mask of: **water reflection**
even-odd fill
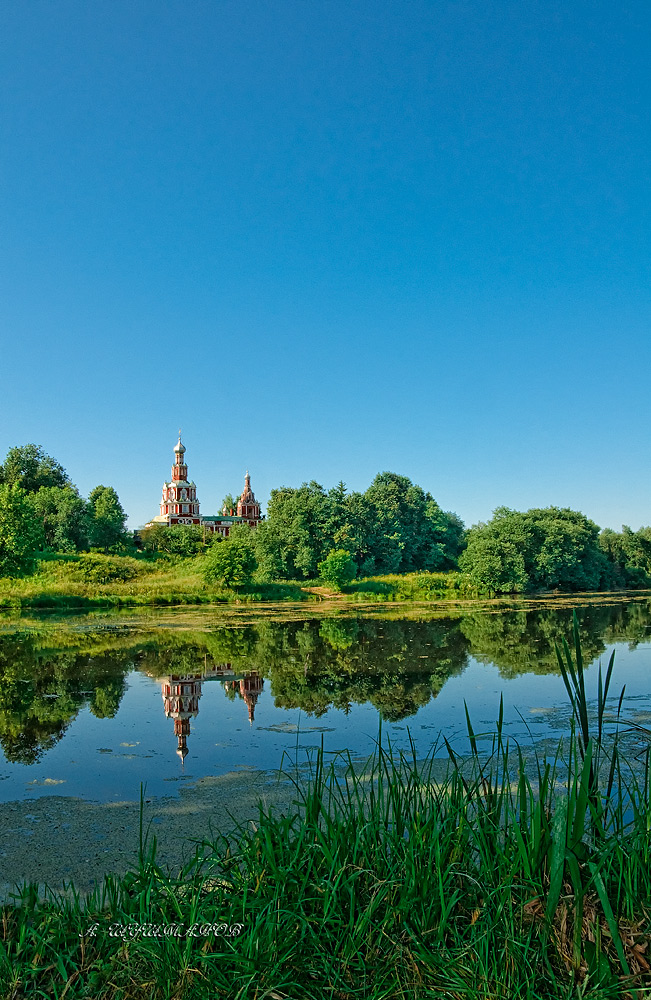
[[[169,674],[159,679],[166,717],[174,720],[174,734],[177,738],[177,753],[183,762],[188,753],[187,738],[191,732],[190,720],[198,715],[203,682],[213,680],[222,681],[226,695],[234,698],[238,693],[247,707],[250,725],[254,723],[255,706],[264,685],[263,679],[255,670],[238,678],[229,663],[211,663],[209,667],[206,661],[204,670],[195,673]]]
[[[2,638],[0,642],[0,744],[9,762],[33,763],[58,742],[81,708],[87,705],[97,718],[112,718],[117,712],[124,693],[126,674],[136,666],[133,657],[119,648],[97,649],[92,653],[54,649],[48,645],[43,647],[36,636],[22,632]]]
[[[503,678],[508,679],[527,673],[559,673],[555,646],[565,640],[571,642],[571,610],[558,611],[545,609],[536,612],[523,610],[506,613],[481,614],[476,612],[464,615],[459,622],[459,627],[468,640],[472,655],[482,662],[496,664]],[[584,662],[588,663],[601,655],[608,643],[625,640],[633,646],[642,641],[649,641],[651,628],[650,604],[647,600],[642,602],[607,606],[592,605],[577,609]]]
[[[571,608],[506,611],[482,610],[433,621],[382,620],[376,618],[312,620],[217,628],[208,631],[163,629],[134,634],[98,629],[86,631],[21,629],[0,636],[0,742],[7,762],[34,764],[59,741],[83,707],[99,719],[112,719],[118,711],[131,673],[137,671],[159,681],[166,717],[172,720],[178,755],[184,760],[205,683],[221,682],[226,699],[242,699],[251,723],[262,691],[266,686],[277,709],[299,709],[317,718],[334,708],[349,714],[352,705],[371,704],[388,723],[407,719],[438,696],[448,679],[465,671],[470,658],[495,665],[506,682],[524,673],[557,673],[554,643],[571,638]],[[651,626],[649,598],[621,604],[588,605],[577,609],[585,662],[602,654],[607,643],[624,640],[631,645],[649,641]]]

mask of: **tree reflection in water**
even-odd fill
[[[556,673],[555,642],[571,638],[572,607],[531,610],[478,610],[432,621],[337,618],[217,628],[209,632],[160,630],[122,635],[99,629],[87,632],[18,630],[0,637],[0,744],[9,762],[34,763],[60,739],[81,708],[87,705],[97,718],[112,718],[117,713],[129,671],[139,670],[160,681],[166,715],[173,719],[180,757],[185,757],[191,720],[198,712],[202,686],[209,679],[220,681],[228,698],[242,699],[252,723],[257,701],[267,681],[275,706],[321,716],[333,707],[348,712],[351,705],[369,703],[376,707],[384,720],[394,722],[408,717],[437,696],[448,678],[463,672],[470,655],[483,662],[495,664],[506,680],[524,672]],[[584,658],[587,663],[603,653],[606,643],[649,641],[651,614],[649,600],[577,607]]]

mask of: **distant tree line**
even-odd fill
[[[87,499],[83,498],[62,465],[35,444],[10,449],[0,469],[0,576],[18,575],[32,570],[39,553],[47,550],[68,553],[96,548],[105,551],[120,551],[130,539],[126,530],[126,516],[114,487],[99,485],[93,489]]]
[[[202,527],[155,525],[139,534],[144,553],[186,558],[202,555],[206,583],[237,587],[250,583],[255,574],[260,581],[321,579],[333,587],[344,587],[356,577],[459,569],[483,591],[496,594],[558,590],[577,591],[651,587],[651,528],[602,530],[581,512],[554,507],[519,512],[500,506],[489,521],[466,529],[457,514],[444,511],[430,494],[404,476],[383,471],[364,492],[349,491],[342,482],[328,490],[316,482],[272,490],[266,518],[255,530],[235,524],[228,539],[204,534]],[[41,552],[71,553],[96,550],[118,554],[129,550],[133,537],[125,530],[126,516],[114,487],[98,485],[85,500],[61,464],[36,444],[11,448],[0,468],[0,577],[31,573]],[[227,510],[236,504],[233,495],[223,499]]]
[[[286,487],[272,491],[266,518],[256,529],[234,525],[227,540],[215,538],[206,555],[205,575],[206,583],[238,588],[249,584],[256,572],[259,580],[308,580],[318,578],[335,587],[344,586],[357,576],[455,568],[463,545],[464,525],[457,515],[443,511],[433,497],[406,477],[386,472],[378,475],[364,493],[348,492],[343,482],[328,491],[314,481],[295,488]],[[143,542],[146,547],[156,545],[159,551],[181,552],[182,540],[172,527],[143,532]],[[188,528],[186,545],[197,551],[201,543],[200,534]]]
[[[456,514],[443,511],[435,499],[405,476],[385,472],[378,475],[364,493],[347,491],[343,483],[327,491],[317,482],[304,483],[301,487],[272,490],[266,518],[256,530],[256,552],[261,571],[270,579],[309,579],[319,575],[319,566],[334,549],[350,554],[358,576],[430,570],[440,571],[456,567],[458,557],[463,547],[464,524]]]
[[[600,532],[599,527],[582,513],[565,508],[552,507],[519,512],[500,506],[489,522],[473,526],[466,532],[466,547],[459,560],[459,567],[478,584],[492,593],[511,593],[547,590],[572,591],[606,590],[621,587],[651,587],[651,528],[642,528],[636,533],[624,525],[621,534],[608,529]]]
[[[651,527],[635,532],[625,525],[620,534],[609,529],[603,531],[584,514],[567,508],[552,507],[521,512],[502,507],[496,510],[491,520],[466,530],[456,514],[443,511],[431,495],[405,477],[386,472],[377,476],[365,493],[348,493],[343,483],[328,491],[315,482],[272,491],[267,516],[254,533],[247,530],[222,544],[218,553],[209,553],[207,579],[227,585],[249,582],[257,565],[259,578],[270,580],[319,578],[340,589],[358,576],[460,569],[482,590],[489,594],[547,591],[584,591],[651,586]],[[241,572],[243,547],[247,545],[256,557],[249,560],[247,573]]]

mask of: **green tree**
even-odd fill
[[[371,546],[375,559],[375,573],[408,572],[420,570],[437,571],[456,567],[464,532],[463,525],[457,515],[444,512],[430,494],[411,482],[410,478],[389,472],[385,472],[377,475],[363,497],[375,512],[375,537]]]
[[[476,525],[468,532],[466,549],[460,559],[460,568],[469,574],[474,582],[494,592],[509,592],[558,589],[567,591],[592,590],[609,585],[612,575],[608,560],[598,545],[599,527],[580,512],[552,507],[519,512],[503,507],[496,510],[490,523]]]
[[[484,529],[487,525],[479,524],[470,530],[468,538],[468,546],[460,559],[460,568],[470,576],[475,583],[493,593],[515,593],[527,590],[529,583],[529,577],[525,568],[525,556],[516,538],[512,540]]]
[[[314,481],[297,488],[285,488],[272,490],[266,520],[257,527],[256,547],[259,565],[265,577],[270,578],[298,579],[316,576],[318,563],[332,546],[333,539],[328,530],[331,510],[331,504],[323,487]]]
[[[30,496],[36,515],[42,520],[45,546],[59,552],[71,552],[87,549],[89,542],[90,516],[87,505],[74,486],[60,487],[51,486],[41,488]]]
[[[185,557],[190,557],[200,552],[204,547],[203,529],[198,525],[168,525],[155,524],[140,533],[144,550],[150,552],[157,552]]]
[[[374,572],[376,564],[375,542],[376,534],[376,514],[374,508],[368,503],[363,494],[356,492],[346,493],[342,483],[328,494],[334,502],[330,525],[332,529],[332,547],[346,549],[352,556],[356,564],[358,575],[369,575]]]
[[[321,561],[318,566],[319,575],[323,581],[333,586],[339,590],[352,582],[356,575],[356,565],[350,553],[343,549],[336,550],[332,549],[325,560]]]
[[[247,526],[234,526],[226,539],[214,541],[206,556],[204,575],[205,583],[237,588],[251,584],[257,565],[252,529]]]
[[[126,515],[120,503],[118,495],[114,488],[99,485],[90,493],[88,502],[91,517],[90,524],[90,544],[94,547],[100,548],[106,551],[124,546],[127,542],[126,523]]]
[[[26,491],[17,485],[0,484],[0,577],[21,575],[32,571],[36,563],[38,550],[42,548],[44,540],[42,526]]]
[[[443,512],[432,496],[404,477],[389,472],[378,475],[365,494],[347,492],[342,482],[328,492],[317,482],[305,483],[297,489],[287,487],[272,491],[266,521],[259,526],[256,545],[261,573],[268,578],[307,578],[316,576],[319,564],[333,548],[347,550],[354,560],[359,574],[368,575],[374,572],[405,572],[415,570],[439,570],[456,567],[458,555],[464,543],[464,527],[458,516]]]
[[[13,447],[8,451],[4,464],[0,466],[0,482],[10,486],[17,485],[23,488],[26,492],[31,493],[43,488],[53,487],[64,488],[71,485],[69,477],[63,467],[53,458],[46,453],[43,448],[34,444]]]
[[[649,587],[651,583],[651,527],[644,527],[635,532],[628,526],[624,525],[620,533],[604,528],[599,537],[599,545],[612,564],[615,581],[617,585],[628,587]]]
[[[228,492],[225,496],[220,507],[220,511],[225,513],[229,517],[231,513],[236,514],[238,499],[239,498]]]

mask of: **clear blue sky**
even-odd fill
[[[379,470],[405,473],[469,523],[489,518],[494,507],[573,506],[608,527],[651,523],[649,404],[651,79],[648,60],[651,10],[646,2],[435,2],[431,0],[47,0],[19,3],[0,4],[1,121],[0,248],[0,459],[11,445],[36,441],[63,463],[84,494],[99,482],[116,486],[134,527],[156,513],[180,425],[204,513],[215,511],[225,493],[241,489],[246,467],[263,503],[273,488],[311,480],[363,490]]]

